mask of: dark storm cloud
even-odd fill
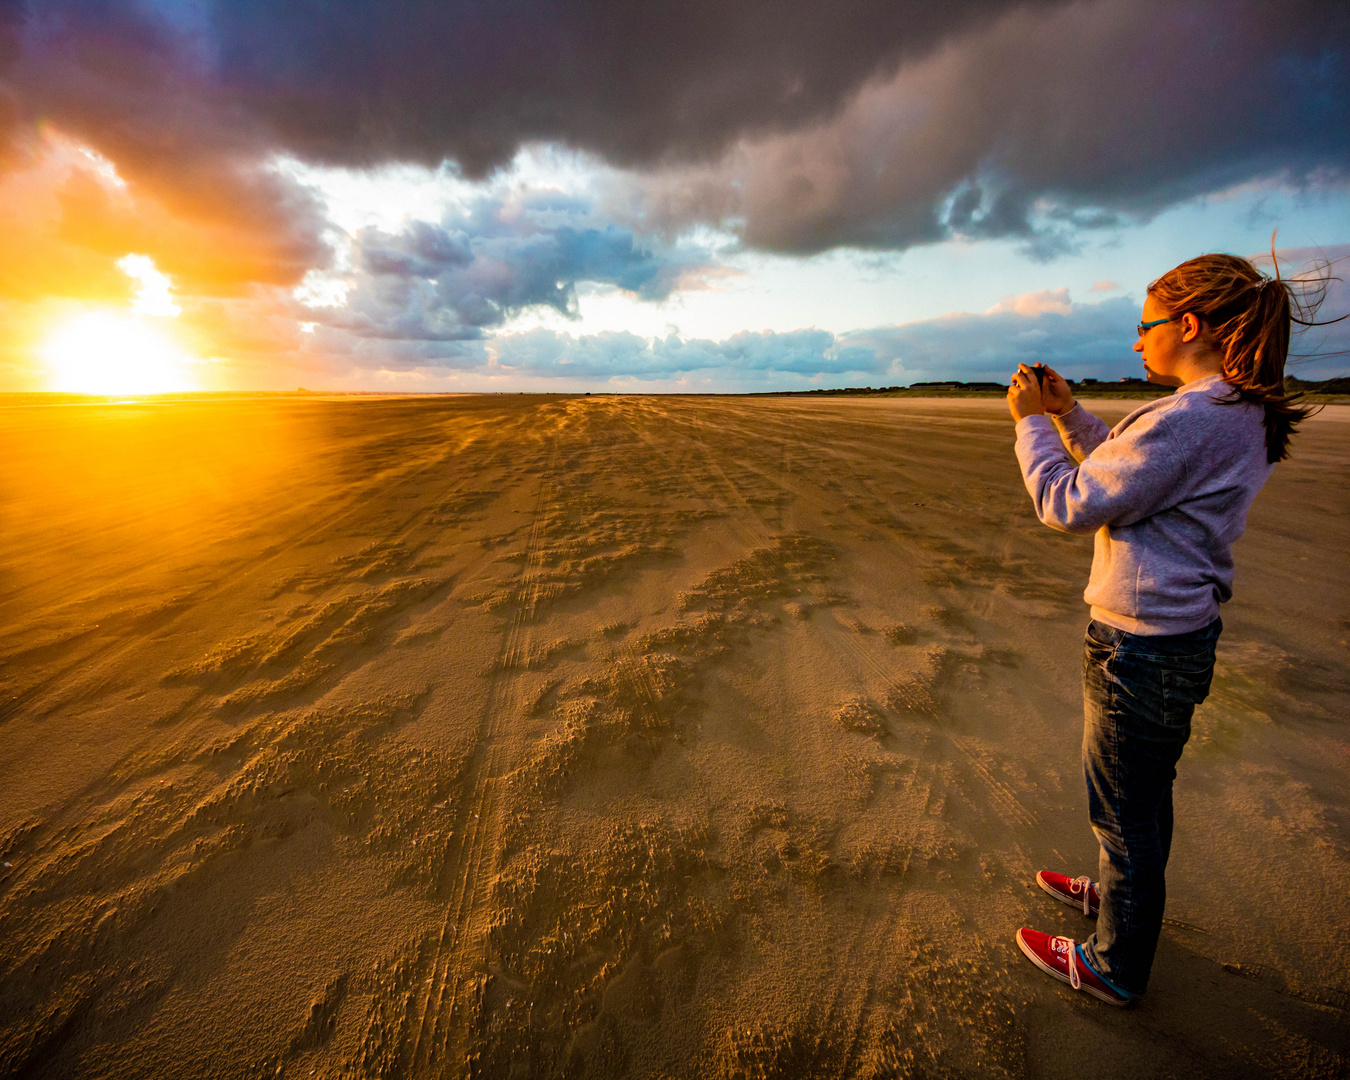
[[[296,153],[332,163],[456,159],[471,175],[506,161],[522,140],[558,140],[635,170],[657,168],[642,211],[669,227],[713,219],[733,223],[752,246],[807,253],[842,244],[895,249],[948,237],[1024,237],[1033,256],[1048,257],[1072,247],[1076,235],[1249,179],[1277,174],[1297,183],[1345,169],[1350,159],[1350,5],[1319,0],[1189,0],[1100,0],[1094,3],[855,3],[826,8],[806,2],[676,3],[314,4],[254,1],[220,5],[214,25],[220,85]],[[690,162],[709,166],[683,178],[666,167]]]
[[[558,140],[624,164],[709,156],[745,133],[789,130],[830,113],[865,81],[1010,8],[1050,6],[1058,0],[947,0],[946,4],[858,0],[825,11],[816,0],[739,0],[734,5],[684,0],[645,4],[614,0],[271,0],[0,0],[0,74],[15,66],[14,83],[38,114],[55,106],[66,120],[114,121],[130,142],[205,106],[217,115],[199,134],[208,141],[226,129],[244,139],[256,138],[263,123],[277,145],[316,162],[363,165],[396,160],[434,164],[453,157],[473,176],[506,162],[524,140]]]
[[[474,176],[507,161],[522,140],[560,140],[624,165],[710,155],[747,132],[786,130],[828,114],[867,78],[923,53],[950,36],[1026,2],[1017,0],[947,0],[943,3],[856,0],[827,7],[814,0],[666,0],[652,4],[620,0],[459,0],[402,0],[386,3],[297,0],[233,0],[215,7],[214,27],[221,81],[278,132],[293,151],[328,163],[361,164],[392,158],[435,164],[448,154]]]
[[[1342,3],[1103,0],[1050,10],[1017,10],[901,69],[892,79],[872,81],[829,121],[788,134],[747,141],[713,165],[649,174],[627,196],[634,211],[672,228],[687,220],[734,220],[751,246],[793,252],[812,252],[842,244],[892,249],[953,237],[1019,237],[1040,258],[1071,248],[1085,231],[1139,219],[1186,199],[1258,178],[1298,184],[1346,182],[1350,159],[1350,6]]]

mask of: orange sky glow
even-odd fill
[[[268,238],[231,220],[227,208],[163,198],[152,185],[123,177],[111,161],[50,125],[43,125],[38,137],[0,179],[0,379],[11,389],[117,394],[226,389],[255,381],[278,357],[304,344],[295,317],[281,314],[303,268],[286,264]],[[282,386],[290,387],[293,373],[285,371]],[[140,270],[157,280],[149,287]]]

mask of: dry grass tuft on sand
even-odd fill
[[[1079,770],[1082,599],[1091,543],[1040,527],[1020,483],[1002,401],[505,397],[333,399],[312,396],[0,406],[0,1078],[164,1076],[788,1078],[962,1076],[1142,1075],[1331,1077],[1350,1073],[1350,830],[1347,645],[1350,634],[1350,409],[1331,408],[1309,423],[1253,510],[1211,693],[1180,767],[1167,923],[1149,996],[1128,1013],[1107,1009],[1045,978],[1021,958],[1011,935],[1024,923],[1083,938],[1091,924],[1033,886],[1037,868],[1090,873],[1096,860]],[[1112,421],[1132,403],[1100,403]]]

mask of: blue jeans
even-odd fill
[[[1217,619],[1205,628],[1180,635],[1143,637],[1093,621],[1087,627],[1083,674],[1085,722],[1082,752],[1092,826],[1100,845],[1099,872],[1100,907],[1095,934],[1084,944],[1084,954],[1091,967],[1124,993],[1142,994],[1147,986],[1165,909],[1165,873],[1173,831],[1172,787],[1176,764],[1188,739],[1193,709],[1208,696],[1222,622]]]

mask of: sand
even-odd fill
[[[1093,871],[1096,856],[1079,769],[1082,600],[1092,544],[1039,526],[1020,482],[1002,401],[518,396],[358,399],[305,396],[0,407],[0,1077],[290,1077],[1343,1076],[1350,1072],[1350,744],[1344,723],[1350,698],[1350,408],[1331,407],[1307,426],[1252,510],[1210,700],[1198,712],[1180,773],[1166,924],[1149,993],[1136,1009],[1116,1011],[1039,974],[1012,940],[1022,924],[1085,938],[1092,924],[1034,888],[1035,870]],[[1118,400],[1096,410],[1111,421],[1131,408]]]

